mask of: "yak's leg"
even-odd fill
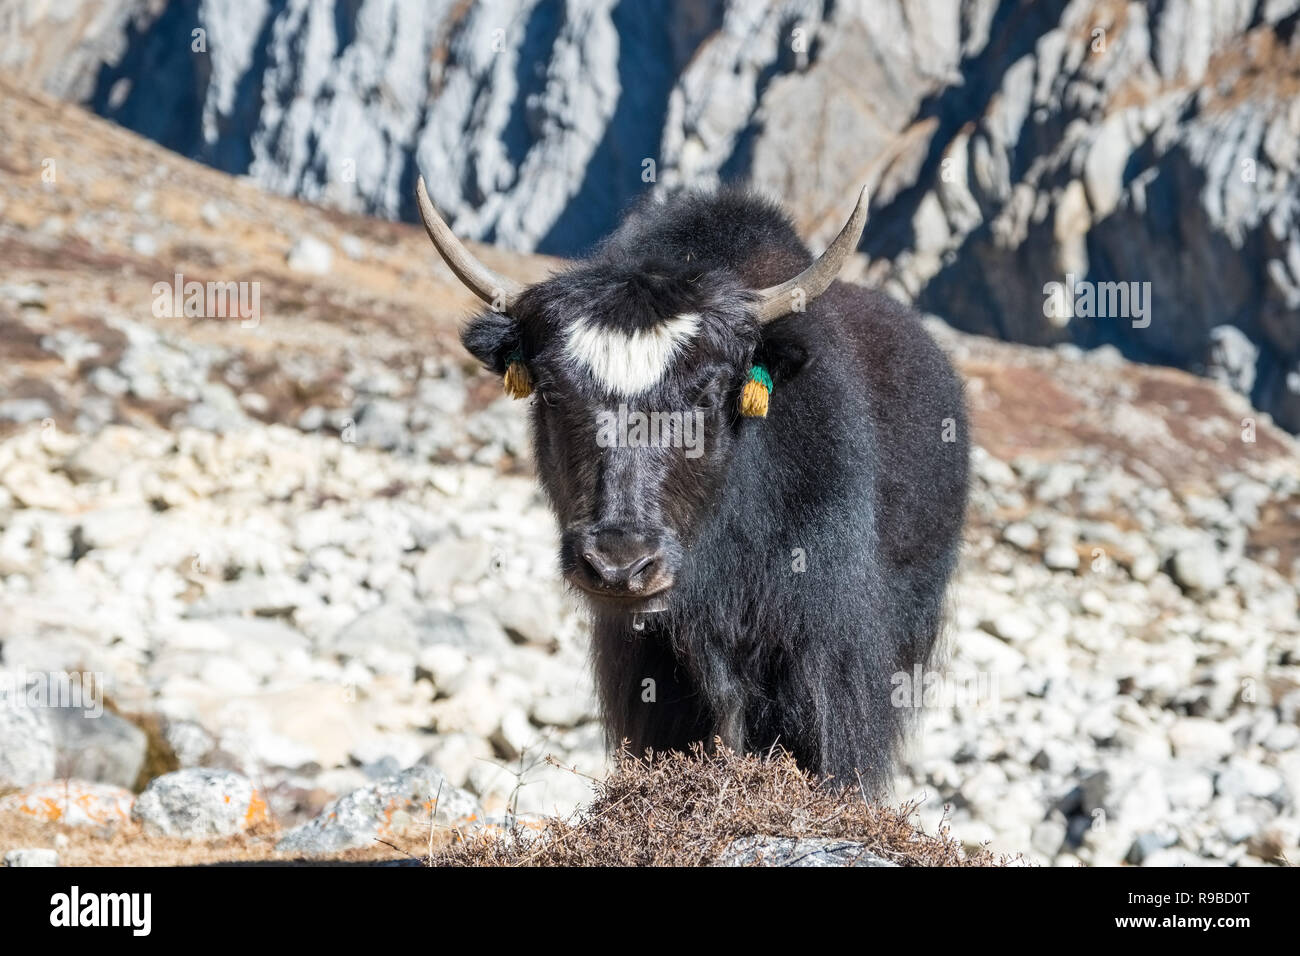
[[[726,747],[738,753],[743,753],[745,749],[745,724],[743,708],[739,701],[732,701],[725,705],[719,723],[718,734]]]

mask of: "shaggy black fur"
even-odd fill
[[[485,312],[462,335],[467,348],[498,373],[519,348],[537,384],[533,424],[540,478],[563,529],[561,567],[588,596],[595,616],[594,665],[609,737],[636,748],[677,749],[718,734],[736,749],[761,750],[779,742],[810,770],[879,793],[886,783],[912,711],[890,703],[900,678],[929,663],[941,630],[945,591],[956,561],[968,486],[968,432],[960,381],[911,310],[873,290],[837,282],[803,312],[758,328],[749,291],[788,279],[812,259],[781,210],[746,191],[724,190],[642,204],[588,261],[527,290],[509,317]],[[654,389],[634,402],[644,409],[702,411],[706,417],[704,455],[691,460],[679,449],[608,449],[595,445],[595,415],[618,406],[563,351],[565,329],[580,319],[632,331],[685,312],[700,313],[703,323],[693,345]],[[592,593],[581,553],[591,534],[613,528],[658,551],[641,594]],[[752,361],[767,364],[776,382],[767,419],[741,418],[737,399]],[[665,581],[667,606],[634,630],[632,613]]]

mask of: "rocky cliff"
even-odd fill
[[[1300,13],[1300,0],[1042,0],[880,0],[874,3],[797,0],[432,0],[426,4],[391,0],[114,0],[10,1],[0,5],[0,63],[32,86],[78,102],[177,151],[280,192],[354,211],[412,220],[412,182],[420,169],[458,232],[512,249],[571,254],[590,246],[646,189],[745,178],[785,198],[807,233],[825,239],[860,182],[872,186],[874,219],[863,245],[869,277],[962,328],[1030,343],[1116,344],[1130,358],[1190,368],[1225,381],[1292,430],[1300,429]],[[1095,283],[1130,283],[1143,301],[1049,311],[1044,286],[1068,277]]]

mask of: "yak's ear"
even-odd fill
[[[519,348],[520,340],[519,329],[515,320],[503,313],[488,311],[477,316],[462,330],[461,340],[466,349],[483,363],[485,367],[500,375],[505,373],[510,356]]]
[[[808,360],[807,348],[792,334],[786,334],[784,329],[764,329],[763,337],[756,352],[756,361],[762,361],[776,384],[792,379],[801,371]]]

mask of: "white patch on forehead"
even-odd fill
[[[584,366],[603,385],[611,391],[626,397],[631,397],[651,387],[661,379],[679,350],[695,335],[700,323],[699,315],[692,313],[683,313],[649,328],[628,333],[620,330],[597,326],[584,319],[575,322],[567,334],[566,353]]]

